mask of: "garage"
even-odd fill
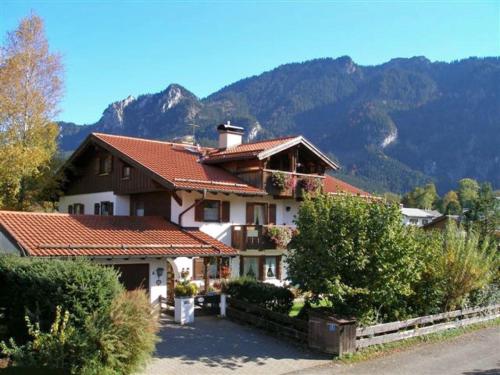
[[[124,286],[128,290],[134,290],[140,288],[149,291],[149,264],[145,263],[143,264],[116,264],[112,266],[120,272],[119,280]]]

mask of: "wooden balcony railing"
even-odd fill
[[[241,250],[257,250],[276,249],[276,245],[267,235],[267,226],[263,225],[232,225],[232,247]]]

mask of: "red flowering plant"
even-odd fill
[[[319,179],[315,178],[305,178],[301,180],[300,181],[300,188],[304,191],[308,193],[316,192],[321,187],[321,183]]]

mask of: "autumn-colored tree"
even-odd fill
[[[59,55],[51,53],[44,32],[43,20],[35,14],[22,19],[17,29],[8,33],[5,43],[1,46],[0,61],[0,205],[7,208],[30,209],[33,204],[33,199],[40,187],[37,181],[47,173],[52,159],[56,153],[58,129],[57,125],[53,122],[62,93],[62,67]]]
[[[448,215],[457,215],[461,214],[462,210],[458,194],[454,191],[452,190],[445,194],[443,198],[442,203],[442,208],[444,213]]]
[[[480,187],[477,181],[473,179],[468,178],[464,178],[459,181],[458,197],[459,197],[462,208],[470,208],[473,206],[474,202],[478,197],[478,192],[479,194]]]
[[[405,207],[411,207],[425,209],[431,209],[435,207],[439,198],[434,183],[429,183],[422,187],[417,187],[410,192],[404,195],[402,202]]]

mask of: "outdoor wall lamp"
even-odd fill
[[[160,278],[162,277],[164,270],[164,268],[160,267],[159,266],[156,270],[157,277]]]

